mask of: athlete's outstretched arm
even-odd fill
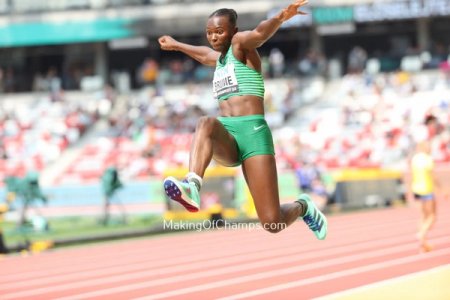
[[[272,37],[274,33],[278,30],[282,23],[286,21],[299,14],[303,15],[307,13],[297,10],[301,7],[304,6],[309,2],[306,0],[296,0],[284,9],[279,13],[270,19],[265,20],[260,23],[254,30],[248,31],[237,32],[233,38],[233,44],[236,43],[240,44],[241,47],[245,49],[254,49],[259,47],[263,45],[266,41]]]
[[[220,53],[206,46],[196,46],[180,42],[176,40],[170,36],[164,35],[166,36],[162,36],[157,40],[160,44],[162,50],[179,51],[184,53],[202,64],[210,66],[215,66],[216,62],[220,55]]]

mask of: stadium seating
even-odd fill
[[[67,147],[76,143],[87,129],[96,121],[95,113],[90,111],[80,103],[51,102],[49,96],[36,97],[30,94],[26,96],[20,95],[16,96],[10,95],[2,100],[3,108],[0,112],[0,126],[2,134],[2,156],[0,160],[0,176],[23,176],[30,170],[41,172],[48,166],[57,161]]]

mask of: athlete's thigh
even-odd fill
[[[249,158],[244,161],[242,165],[243,172],[251,194],[253,198],[256,210],[260,219],[267,218],[271,220],[279,218],[280,209],[278,185],[276,163],[273,155],[258,155]]]
[[[239,154],[236,140],[226,129],[221,122],[215,119],[214,123],[214,127],[212,137],[213,159],[220,164],[226,166],[234,166],[239,163]]]
[[[428,201],[424,201],[422,205],[424,213],[427,216],[434,215],[436,210],[435,204],[435,200],[426,200]]]

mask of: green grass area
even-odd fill
[[[36,231],[31,224],[19,228],[15,223],[6,221],[0,223],[3,231],[4,241],[7,246],[22,244],[28,240],[30,242],[45,240],[50,240],[54,241],[59,240],[75,239],[79,238],[82,239],[97,236],[118,234],[134,231],[139,231],[150,230],[154,227],[162,223],[162,216],[156,215],[129,215],[125,223],[120,217],[113,216],[107,226],[103,225],[98,217],[92,216],[79,216],[54,218],[48,219],[48,230]]]

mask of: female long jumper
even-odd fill
[[[307,4],[307,0],[298,0],[289,5],[274,17],[263,21],[253,30],[239,32],[237,26],[237,13],[232,9],[218,9],[209,16],[206,25],[206,36],[211,47],[190,45],[176,40],[169,36],[163,36],[158,39],[162,50],[180,51],[201,63],[215,68],[213,83],[213,94],[219,104],[220,117],[202,117],[198,121],[190,154],[189,171],[184,180],[178,180],[170,176],[164,180],[165,191],[169,198],[182,204],[188,210],[192,212],[199,211],[200,199],[199,193],[205,171],[212,159],[224,166],[241,166],[247,184],[252,195],[260,222],[267,231],[276,233],[293,223],[298,217],[302,217],[318,239],[324,239],[327,234],[327,220],[307,194],[303,194],[294,202],[280,205],[274,149],[271,131],[264,117],[264,82],[261,73],[261,60],[256,48],[264,44],[278,30],[282,23],[299,14],[305,14],[298,9]]]

